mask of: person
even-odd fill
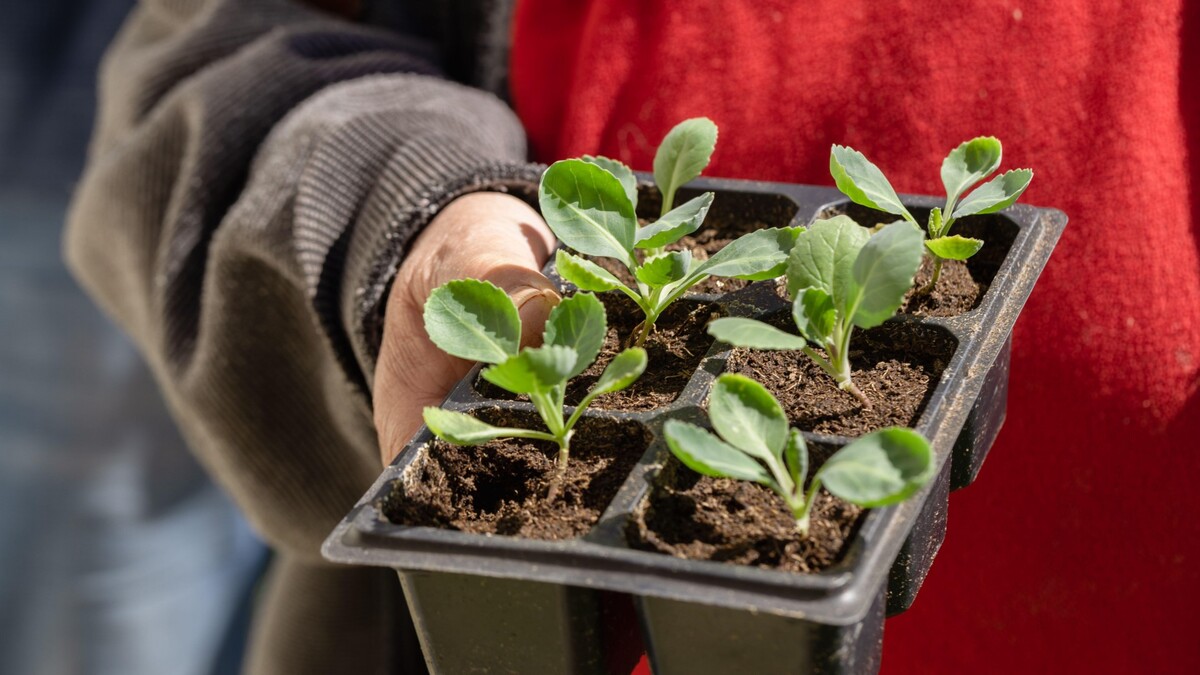
[[[92,162],[77,195],[67,234],[67,257],[86,287],[137,340],[194,450],[279,553],[254,634],[250,670],[257,673],[393,672],[411,659],[411,644],[394,637],[405,616],[391,572],[329,567],[318,556],[319,543],[418,426],[421,406],[436,403],[468,366],[433,351],[421,329],[419,305],[432,287],[454,277],[488,278],[517,297],[528,332],[536,331],[554,297],[538,270],[553,243],[532,205],[541,162],[585,152],[610,155],[645,170],[655,143],[679,119],[707,114],[722,128],[710,175],[828,184],[828,147],[836,141],[865,151],[903,191],[936,192],[938,162],[958,142],[986,132],[1003,138],[1010,166],[1032,166],[1037,174],[1024,202],[1062,207],[1073,219],[1015,331],[1009,420],[979,483],[955,498],[950,535],[916,608],[889,624],[885,672],[1189,672],[1200,666],[1189,619],[1200,585],[1190,476],[1195,475],[1200,335],[1200,274],[1196,250],[1197,94],[1182,85],[1198,57],[1182,45],[1200,31],[1194,2],[1088,6],[1076,1],[970,4],[947,16],[938,3],[883,4],[863,1],[669,3],[664,0],[580,3],[486,0],[426,4],[330,2],[320,9],[276,0],[145,0],[109,53]]]
[[[237,671],[250,591],[267,554],[232,504],[199,466],[177,433],[152,380],[134,348],[75,285],[62,262],[60,232],[71,188],[81,170],[94,108],[95,71],[102,52],[133,3],[122,0],[53,0],[7,6],[0,27],[0,673],[19,675],[226,675]]]

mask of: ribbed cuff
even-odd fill
[[[363,217],[358,224],[347,255],[341,301],[342,317],[358,369],[364,376],[363,385],[370,389],[382,338],[386,298],[399,267],[416,236],[445,206],[462,195],[483,191],[505,192],[536,205],[537,185],[544,167],[540,165],[492,159],[466,148],[458,141],[442,134],[430,134],[415,138],[398,149],[385,169],[365,210],[383,210],[390,215],[385,218]]]

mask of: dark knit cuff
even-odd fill
[[[363,373],[365,387],[370,390],[382,338],[387,295],[398,269],[416,236],[446,205],[464,194],[485,191],[505,192],[536,205],[537,184],[544,166],[487,157],[454,138],[438,133],[413,138],[398,149],[385,169],[365,211],[385,210],[391,215],[387,219],[365,218],[358,223],[348,250],[340,304],[343,322],[358,371]]]

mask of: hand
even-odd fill
[[[461,196],[442,210],[419,236],[398,272],[387,301],[383,337],[375,372],[374,395],[374,417],[383,465],[388,465],[422,424],[422,407],[439,405],[449,391],[474,364],[442,352],[429,340],[423,325],[423,304],[432,290],[445,282],[466,277],[488,280],[506,291],[517,305],[522,322],[522,346],[539,344],[547,315],[560,299],[552,284],[539,271],[555,248],[555,238],[538,213],[523,201],[502,193],[482,192]]]

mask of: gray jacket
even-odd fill
[[[368,14],[392,25],[386,29],[357,24],[280,0],[143,0],[111,47],[101,73],[100,110],[86,170],[72,205],[65,243],[68,263],[92,297],[137,342],[191,448],[279,554],[255,627],[248,667],[254,673],[396,672],[415,652],[401,636],[405,613],[391,572],[333,567],[319,559],[319,544],[380,471],[369,393],[380,338],[383,301],[408,244],[439,208],[465,192],[494,188],[531,196],[539,171],[527,162],[525,136],[515,116],[495,94],[446,79],[447,69],[460,79],[502,89],[505,5],[451,2],[434,14],[384,12],[382,3]]]

